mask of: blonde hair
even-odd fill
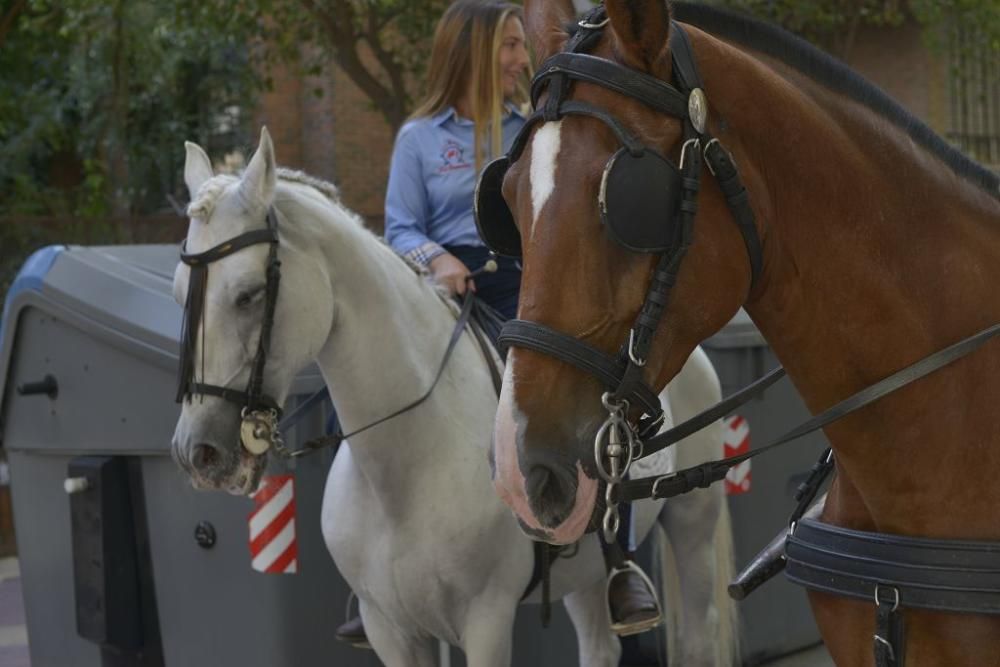
[[[510,16],[522,18],[521,6],[496,0],[456,0],[444,13],[436,28],[427,73],[427,95],[411,115],[410,119],[432,116],[457,103],[467,91],[471,91],[470,110],[474,127],[476,170],[483,165],[483,148],[491,158],[502,154],[502,123],[505,103],[510,102],[524,109],[528,102],[527,76],[522,78],[513,97],[505,100],[498,57],[503,38],[503,27]]]

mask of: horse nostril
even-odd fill
[[[194,469],[198,471],[202,471],[210,469],[217,465],[221,459],[218,449],[212,445],[205,443],[200,443],[194,446],[190,459],[191,464]]]
[[[530,504],[540,522],[547,527],[553,528],[562,524],[571,512],[575,501],[575,491],[572,479],[566,479],[566,475],[560,475],[558,471],[544,465],[536,465],[531,467],[525,479],[525,490]]]
[[[541,498],[551,494],[550,489],[551,484],[559,485],[553,472],[546,466],[537,465],[532,467],[525,481],[525,489],[529,497],[534,497]]]

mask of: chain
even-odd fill
[[[606,508],[602,524],[604,538],[607,543],[614,543],[620,524],[619,503],[613,500],[617,486],[623,482],[633,461],[636,445],[635,435],[627,420],[628,404],[625,400],[614,402],[609,392],[602,395],[602,403],[608,411],[608,417],[595,436],[594,453],[598,473],[606,483],[605,500]]]

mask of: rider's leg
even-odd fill
[[[662,620],[662,615],[655,593],[652,589],[649,582],[634,563],[630,542],[632,512],[630,503],[621,503],[618,508],[621,519],[615,542],[611,545],[605,542],[602,531],[598,531],[606,565],[609,571],[608,592],[608,601],[613,631],[622,636],[643,632],[657,626]]]

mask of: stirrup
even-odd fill
[[[611,584],[614,578],[631,570],[637,574],[643,581],[655,605],[655,615],[649,619],[634,623],[625,623],[611,619],[611,630],[620,637],[628,636],[643,633],[661,624],[664,619],[661,603],[651,580],[647,574],[631,559],[626,559],[622,567],[612,567],[606,582],[605,598],[610,606],[610,592]]]

